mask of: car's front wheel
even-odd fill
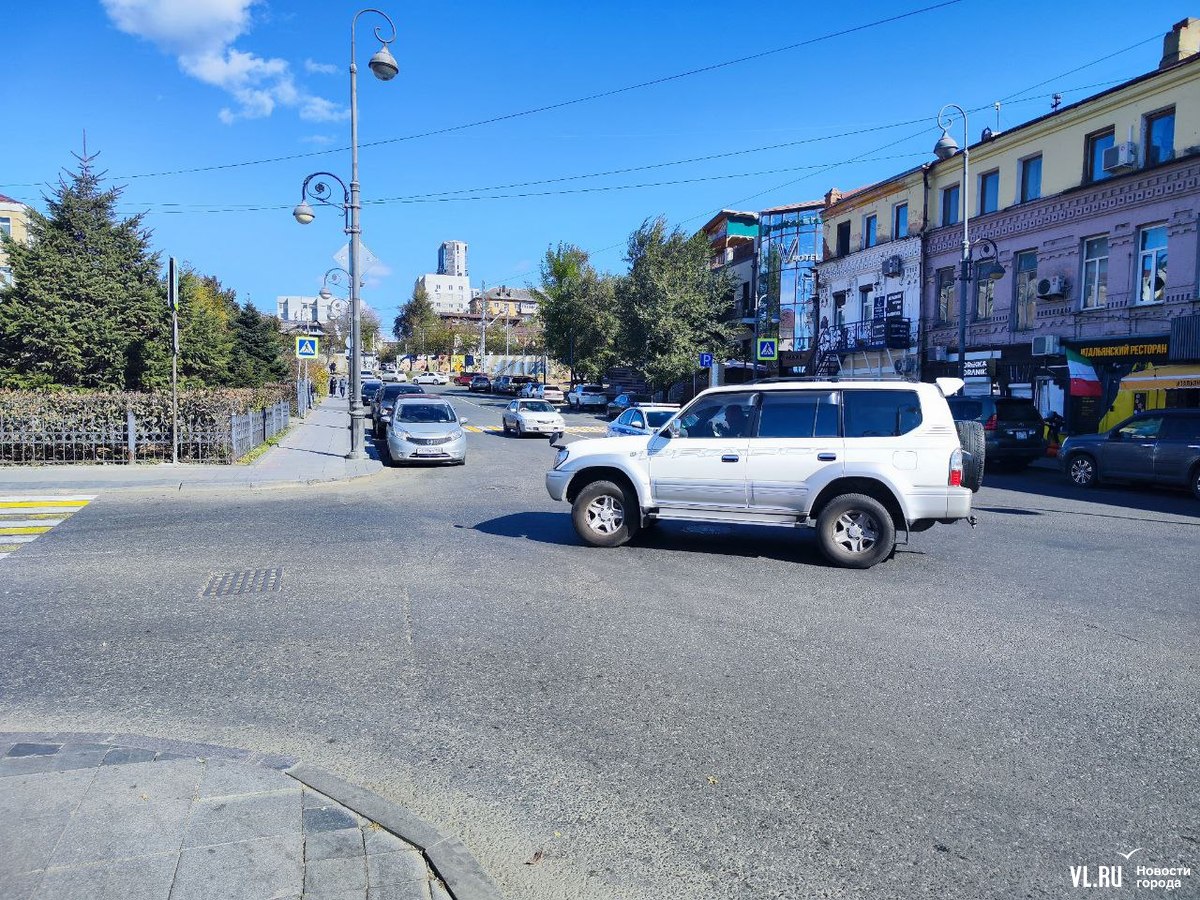
[[[1080,453],[1072,456],[1068,462],[1067,471],[1070,479],[1076,486],[1088,488],[1093,487],[1098,483],[1098,471],[1095,459],[1088,454]]]
[[[1192,470],[1190,481],[1190,486],[1193,494],[1196,499],[1200,500],[1200,465],[1198,465]]]
[[[616,547],[628,542],[637,530],[636,521],[640,514],[636,498],[629,498],[624,489],[610,481],[602,480],[593,482],[582,489],[574,501],[572,508],[572,519],[577,534],[588,544],[599,547]]]
[[[887,558],[895,549],[895,526],[887,509],[875,498],[861,494],[847,494],[833,499],[822,510],[817,521],[818,542],[823,555],[833,564],[846,568],[867,569]]]

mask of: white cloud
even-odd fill
[[[310,59],[306,59],[304,63],[305,70],[311,74],[336,74],[339,70],[337,65],[326,63],[320,63]]]
[[[336,139],[328,135],[320,134],[313,134],[301,138],[301,142],[321,146],[327,146],[333,144]]]
[[[231,46],[250,29],[252,9],[260,0],[101,0],[110,19],[123,32],[150,40],[161,49],[177,57],[180,68],[187,74],[202,82],[227,92],[236,103],[219,110],[218,117],[224,124],[233,124],[236,120],[268,117],[277,107],[296,108],[301,118],[309,121],[328,122],[345,118],[347,111],[331,101],[310,94],[297,86],[288,61],[277,58],[265,58]],[[324,71],[322,65],[308,60],[304,66],[311,72]]]

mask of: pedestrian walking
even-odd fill
[[[345,398],[346,394],[346,379],[342,377],[339,381],[339,394],[341,398]]]
[[[328,393],[331,397],[337,394],[337,378],[331,375],[329,379],[329,384]]]
[[[316,390],[315,383],[312,379],[308,379],[309,403],[310,408],[314,408],[316,404]]]

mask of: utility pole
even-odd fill
[[[172,319],[172,458],[172,463],[179,464],[179,426],[178,403],[178,360],[180,347],[179,340],[178,313],[178,275],[175,257],[170,257],[168,268],[168,298]]]

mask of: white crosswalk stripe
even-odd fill
[[[7,557],[24,545],[34,541],[87,505],[96,495],[0,495],[0,558]]]

